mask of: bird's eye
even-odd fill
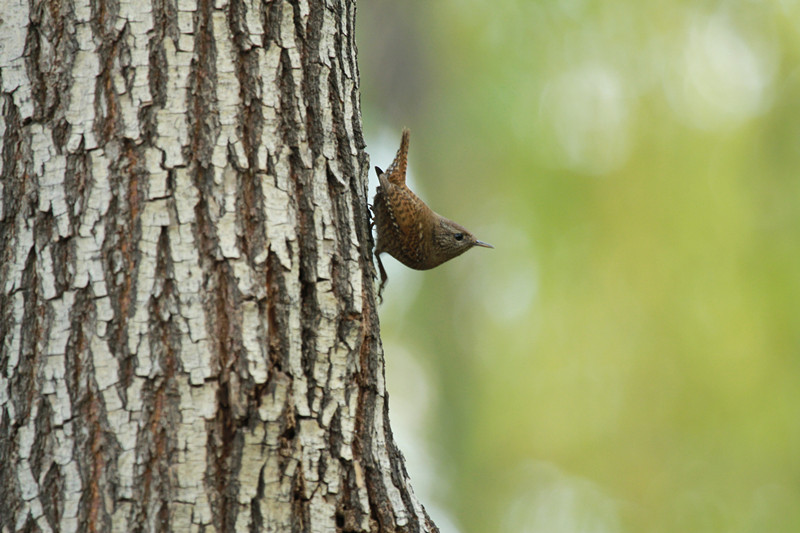
[[[454,237],[457,241],[459,241],[463,240],[464,236],[463,233],[456,233],[455,232]]]

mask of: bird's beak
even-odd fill
[[[489,248],[495,248],[492,245],[478,240],[476,240],[474,244],[476,246],[484,247]]]

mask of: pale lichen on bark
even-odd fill
[[[27,118],[33,115],[32,88],[25,69],[25,45],[26,35],[30,18],[30,12],[27,0],[10,0],[4,6],[0,36],[0,69],[2,69],[2,89],[4,94],[12,96],[15,106],[22,118]]]
[[[0,529],[155,531],[436,531],[410,489],[403,463],[391,437],[374,295],[366,198],[368,163],[361,134],[353,2],[226,0],[78,1],[69,5],[13,0],[0,28],[0,170],[0,282],[0,458],[15,467],[0,472]]]

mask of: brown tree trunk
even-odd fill
[[[372,245],[366,202],[368,162],[361,131],[354,0],[305,1],[217,0],[11,0],[0,15],[0,165],[0,531],[437,531],[412,492],[390,429],[373,280]]]

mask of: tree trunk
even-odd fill
[[[0,165],[0,531],[437,531],[413,493],[390,429],[373,278],[372,245],[366,202],[368,163],[361,131],[354,0],[302,1],[212,0],[11,0],[0,15]]]

